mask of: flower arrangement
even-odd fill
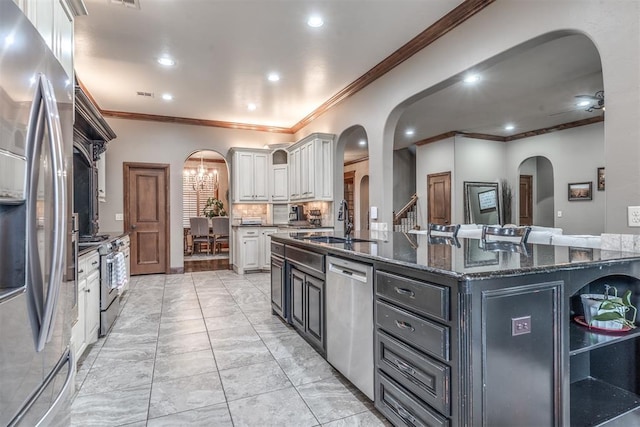
[[[210,219],[214,217],[223,216],[227,215],[226,211],[224,210],[224,206],[222,201],[218,199],[213,197],[209,197],[203,209],[203,215]]]

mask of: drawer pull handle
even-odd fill
[[[412,291],[411,290],[402,288],[394,287],[395,290],[397,294],[409,296],[410,298],[414,298],[415,297],[415,293]]]
[[[410,366],[404,362],[398,359],[396,359],[396,364],[399,370],[411,375],[415,375],[416,371]]]
[[[83,271],[85,270],[81,269],[78,271],[78,274],[81,274],[85,272]]]
[[[396,320],[395,322],[397,327],[401,329],[408,329],[413,332],[416,329],[409,323],[404,321],[400,321]]]
[[[396,405],[396,409],[400,417],[414,426],[423,426],[423,424],[421,423],[405,409],[401,406],[400,405]]]
[[[94,266],[98,264],[98,261],[93,261],[92,264],[92,266]]]

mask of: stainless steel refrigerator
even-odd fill
[[[75,371],[75,362],[69,348],[71,321],[78,311],[75,307],[75,283],[68,222],[71,217],[68,193],[71,178],[72,144],[73,83],[34,27],[11,0],[0,0],[0,426],[68,425],[70,418],[69,407]]]

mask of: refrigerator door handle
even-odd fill
[[[53,179],[54,216],[53,221],[53,248],[49,276],[49,282],[47,286],[47,295],[44,310],[44,317],[37,350],[41,351],[50,340],[54,327],[55,315],[64,269],[64,239],[66,232],[66,220],[64,216],[66,201],[65,187],[66,173],[64,167],[64,162],[61,124],[55,96],[51,82],[42,74],[40,79],[44,104],[44,116],[47,123],[51,156]]]
[[[30,117],[30,130],[28,138],[29,166],[29,184],[27,226],[30,298],[29,309],[35,337],[37,351],[41,351],[50,339],[54,324],[56,307],[62,279],[64,263],[64,239],[66,227],[64,212],[66,203],[65,184],[66,174],[64,168],[61,125],[55,97],[51,84],[44,74],[40,74]],[[48,129],[48,142],[51,154],[51,165],[53,197],[52,256],[49,268],[49,279],[46,285],[46,300],[44,294],[45,289],[40,268],[40,258],[37,248],[37,225],[36,202],[38,189],[39,163],[45,125]]]

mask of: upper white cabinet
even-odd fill
[[[269,200],[268,169],[270,152],[267,150],[256,150],[232,149],[233,189],[233,198],[234,202],[264,202]]]
[[[315,133],[297,143],[290,148],[290,180],[290,200],[333,200],[333,135]]]
[[[87,14],[82,6],[82,2],[70,2],[66,0],[52,0],[48,1],[38,0],[14,0],[26,16],[32,22],[63,67],[70,79],[73,81],[73,47],[74,43],[73,30],[73,19],[80,14]],[[73,6],[81,4],[80,10]]]
[[[289,198],[288,185],[289,181],[288,164],[288,152],[284,150],[279,149],[271,153],[271,200],[274,201],[287,201]]]

